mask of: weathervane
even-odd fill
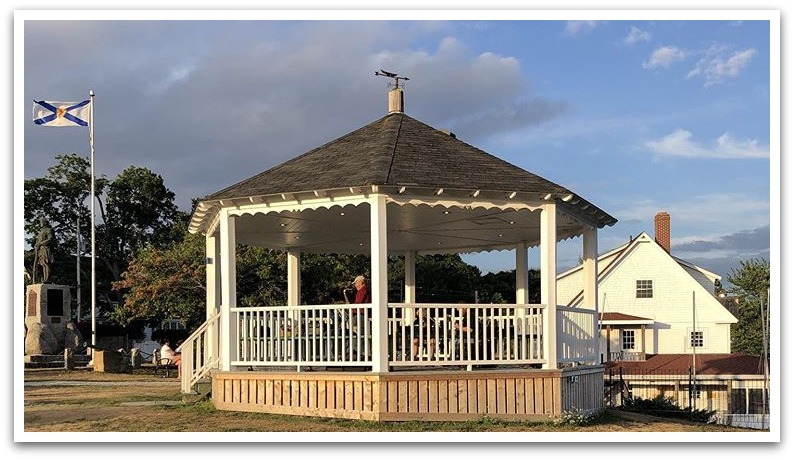
[[[385,71],[381,68],[380,71],[376,71],[375,74],[377,76],[383,76],[394,79],[394,87],[399,89],[400,85],[399,80],[403,80],[407,81],[410,78],[400,76],[396,73]],[[404,82],[403,85],[404,87]]]

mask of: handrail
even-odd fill
[[[181,393],[191,393],[195,384],[209,373],[219,363],[219,347],[218,324],[221,313],[218,309],[182,343],[181,348],[182,361],[181,366]]]

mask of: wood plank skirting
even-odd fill
[[[461,371],[405,371],[377,374],[366,372],[335,372],[217,371],[212,374],[212,400],[217,410],[222,410],[384,421],[433,420],[438,421],[457,421],[479,419],[484,417],[517,420],[545,420],[557,418],[570,411],[592,413],[603,409],[603,366],[598,365],[552,370],[526,369],[504,369]]]

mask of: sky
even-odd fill
[[[113,178],[129,166],[145,167],[162,176],[180,208],[189,212],[191,200],[213,193],[332,140],[386,115],[388,80],[373,73],[381,68],[408,77],[405,87],[405,113],[436,128],[453,130],[459,139],[576,192],[618,219],[618,224],[598,232],[601,252],[618,246],[644,231],[654,236],[653,217],[659,210],[671,213],[672,253],[724,276],[742,260],[757,256],[770,260],[770,15],[743,14],[694,16],[685,13],[674,19],[608,17],[580,20],[522,18],[489,20],[477,16],[386,21],[344,15],[324,21],[307,14],[290,20],[230,13],[229,20],[194,20],[187,12],[154,21],[152,13],[128,21],[129,14],[91,16],[83,13],[61,21],[62,15],[37,15],[24,21],[23,41],[24,90],[14,108],[24,122],[24,179],[42,177],[60,153],[89,154],[88,128],[45,128],[32,124],[32,100],[80,101],[95,93],[95,174]],[[463,256],[484,272],[514,269],[512,250]],[[562,270],[577,264],[582,244],[578,239],[560,246],[558,264]],[[539,255],[530,252],[530,265],[539,266]]]

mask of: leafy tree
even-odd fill
[[[113,283],[113,288],[124,293],[124,302],[113,310],[111,318],[120,324],[127,325],[136,320],[148,320],[154,325],[168,318],[183,318],[189,326],[195,327],[204,321],[206,285],[204,259],[204,237],[187,233],[182,241],[168,248],[162,249],[151,246],[144,248],[135,255],[119,281]]]
[[[763,354],[764,337],[768,338],[768,295],[770,284],[770,263],[764,259],[754,258],[746,261],[740,261],[740,268],[731,270],[727,280],[732,286],[729,290],[730,294],[735,295],[738,299],[738,323],[731,326],[731,335],[732,341],[731,348],[733,352],[743,352],[759,356]],[[767,340],[767,353],[769,345]]]
[[[173,203],[174,194],[164,186],[162,178],[145,168],[129,167],[113,181],[103,176],[94,178],[97,207],[97,215],[95,232],[97,297],[100,311],[112,282],[118,280],[136,251],[148,246],[164,247],[175,241],[174,224],[187,221],[188,216],[178,211]],[[86,252],[81,251],[80,270],[84,295],[82,301],[87,304],[91,294],[90,240],[91,236],[90,195],[91,183],[89,158],[74,154],[56,155],[57,163],[48,169],[44,177],[24,180],[24,212],[27,246],[32,248],[32,242],[39,229],[39,217],[45,217],[54,233],[52,248],[55,261],[52,265],[49,282],[67,285],[76,284],[78,219],[80,223],[79,234]],[[33,250],[27,250],[25,256],[25,268],[32,267]]]
[[[515,303],[516,299],[515,284],[515,270],[487,273],[481,277],[479,291],[481,303]],[[528,273],[529,297],[529,303],[540,304],[540,273],[538,269],[530,269]]]
[[[161,248],[172,242],[169,238],[172,234],[169,230],[178,220],[187,220],[187,215],[179,212],[174,202],[175,194],[165,186],[162,177],[145,168],[131,166],[126,169],[113,181],[109,183],[107,189],[106,206],[101,207],[103,224],[98,228],[101,234],[100,245],[100,254],[107,254],[102,260],[114,280],[119,278],[121,273],[126,267],[127,262],[137,250],[150,245]]]

